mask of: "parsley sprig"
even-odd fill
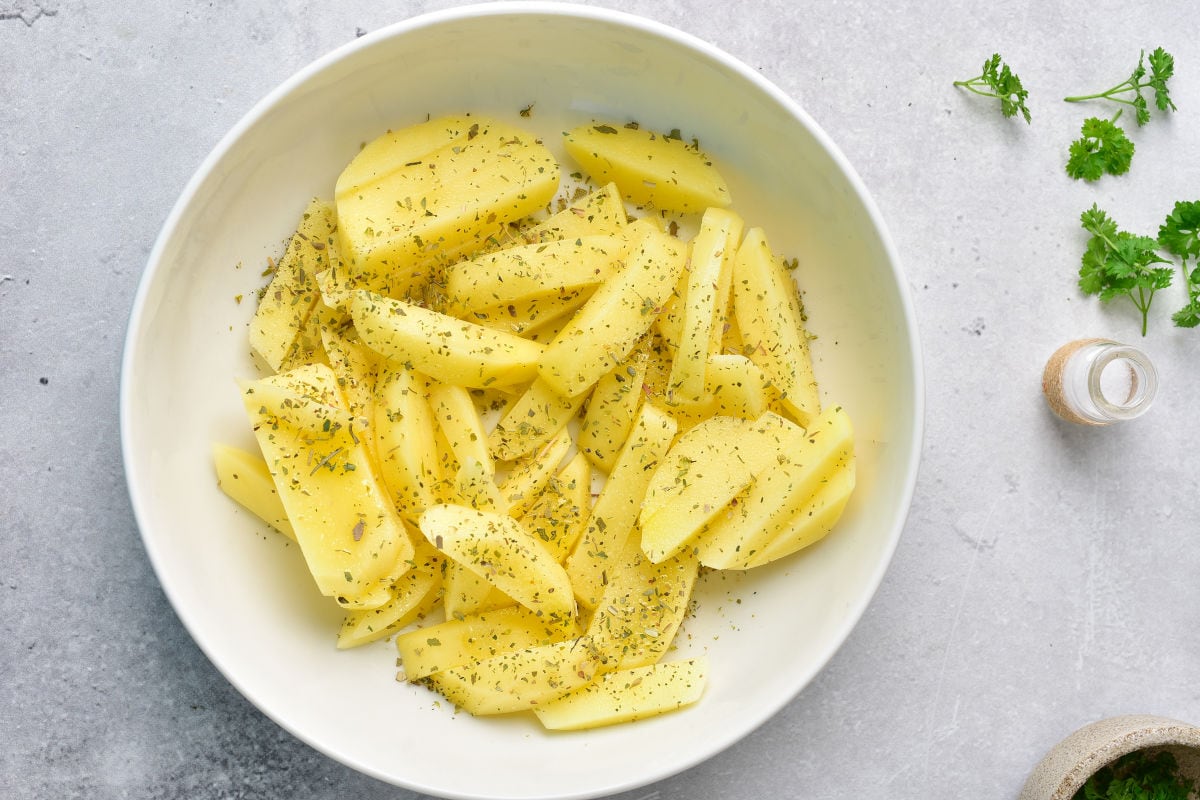
[[[1117,297],[1128,296],[1140,312],[1142,319],[1142,335],[1146,336],[1149,309],[1156,292],[1169,286],[1173,278],[1173,269],[1154,266],[1171,263],[1157,254],[1158,241],[1152,237],[1140,236],[1119,230],[1117,224],[1095,204],[1081,215],[1082,227],[1091,234],[1079,271],[1079,288],[1087,295],[1098,295],[1101,301],[1106,303]]]
[[[1031,120],[1031,114],[1025,102],[1028,95],[1019,78],[1002,60],[999,53],[995,53],[985,61],[980,75],[966,80],[955,81],[953,85],[965,88],[974,93],[988,97],[998,98],[1001,103],[1001,111],[1005,117],[1014,117],[1019,111],[1028,124]]]
[[[1090,777],[1074,796],[1073,800],[1187,800],[1194,782],[1178,775],[1178,762],[1169,751],[1160,751],[1152,755],[1144,751],[1134,751],[1116,760],[1113,764],[1103,767]]]
[[[1143,93],[1143,89],[1153,89],[1154,106],[1161,112],[1177,110],[1169,95],[1167,81],[1172,77],[1174,69],[1174,57],[1158,46],[1146,60],[1145,51],[1141,51],[1137,66],[1128,79],[1105,91],[1093,94],[1073,96],[1064,98],[1066,102],[1080,102],[1097,99],[1105,99],[1135,108],[1138,126],[1144,125],[1150,118],[1149,104]],[[1144,64],[1149,60],[1149,76]]]
[[[1121,128],[1112,121],[1093,117],[1085,120],[1081,129],[1081,137],[1071,144],[1066,170],[1072,178],[1090,181],[1098,180],[1103,174],[1120,175],[1129,170],[1135,148],[1133,143]]]
[[[1160,247],[1181,259],[1181,267],[1188,296],[1188,304],[1171,316],[1176,326],[1190,328],[1200,326],[1200,201],[1180,201],[1175,203],[1174,207],[1159,230],[1158,239]],[[1188,263],[1189,258],[1193,261],[1190,270]]]

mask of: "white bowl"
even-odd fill
[[[599,9],[540,3],[504,3],[460,8],[409,20],[354,41],[298,73],[254,107],[203,163],[174,207],[151,254],[132,312],[123,364],[121,412],[124,457],[132,501],[150,559],[178,615],[207,656],[242,693],[285,729],[331,757],[380,779],[432,795],[477,798],[582,798],[614,793],[662,779],[706,759],[749,733],[794,698],[837,650],[865,610],[892,556],[909,506],[920,449],[923,398],[917,339],[910,299],[883,222],[857,176],[830,140],[799,107],[748,67],[693,37],[641,18]],[[697,706],[662,718],[583,733],[549,734],[527,719],[475,719],[394,678],[394,648],[386,642],[346,653],[333,648],[339,613],[309,586],[299,553],[224,497],[216,487],[209,454],[212,440],[252,446],[234,378],[253,374],[245,336],[265,259],[276,254],[310,196],[330,196],[335,176],[365,140],[433,113],[492,112],[539,132],[554,147],[564,124],[599,117],[697,136],[729,178],[736,207],[752,225],[763,225],[776,251],[798,257],[823,397],[845,405],[858,429],[859,488],[838,529],[828,540],[793,558],[746,574],[713,574],[702,582],[680,653],[708,652],[711,685]],[[532,117],[517,115],[532,103]]]

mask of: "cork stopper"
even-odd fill
[[[1067,421],[1078,424],[1099,426],[1105,424],[1081,416],[1073,408],[1067,398],[1064,382],[1067,365],[1071,357],[1086,346],[1105,343],[1107,340],[1096,338],[1090,338],[1071,341],[1057,349],[1045,365],[1042,381],[1043,392],[1052,411],[1061,418]]]

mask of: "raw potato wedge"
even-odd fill
[[[455,505],[443,504],[427,509],[420,519],[420,530],[434,546],[527,608],[551,618],[570,619],[575,613],[575,604],[566,572],[546,547],[509,516]]]
[[[420,628],[397,635],[396,644],[406,680],[415,681],[446,669],[576,637],[579,633],[575,621],[555,621],[520,606],[510,607],[466,615],[434,625]]]
[[[669,380],[670,389],[674,398],[681,403],[700,403],[706,396],[706,373],[714,324],[718,321],[719,294],[722,284],[728,286],[732,265],[744,225],[742,219],[732,211],[711,208],[705,211],[700,228],[690,245],[690,267],[686,274],[687,286],[683,301],[683,324],[680,330]]]
[[[590,235],[617,235],[625,229],[627,222],[626,211],[616,184],[610,182],[600,188],[582,197],[567,202],[566,207],[541,222],[521,232],[520,237],[528,243],[558,240]]]
[[[522,338],[476,325],[412,304],[363,291],[355,292],[352,304],[352,315],[360,337],[368,346],[387,357],[412,366],[440,382],[471,388],[483,388],[519,384],[534,377],[544,346]]]
[[[425,509],[439,502],[441,489],[445,480],[437,450],[436,427],[429,399],[430,382],[427,377],[392,360],[382,359],[375,388],[373,425],[382,478],[398,511],[413,524]]]
[[[607,472],[611,472],[622,446],[628,437],[643,398],[643,384],[647,370],[648,356],[643,349],[635,349],[631,356],[600,378],[590,396],[587,412],[577,438],[578,447],[593,463]]]
[[[499,509],[516,518],[523,516],[536,501],[538,497],[551,481],[573,444],[569,433],[565,430],[559,432],[555,437],[538,451],[515,463],[499,489]]]
[[[274,276],[265,290],[250,325],[248,338],[251,347],[275,372],[299,348],[298,340],[320,296],[316,275],[329,267],[331,250],[335,247],[337,220],[333,205],[314,198],[305,210],[284,254],[276,264]]]
[[[218,479],[218,486],[231,498],[286,537],[294,541],[296,537],[269,470],[261,455],[215,442],[212,447],[213,459]]]
[[[564,396],[573,397],[586,391],[617,364],[624,360],[650,328],[662,305],[670,295],[683,269],[685,253],[680,243],[665,233],[644,229],[643,239],[632,247],[626,266],[598,289],[545,350],[538,364],[538,375],[552,388]]]
[[[770,380],[760,368],[749,359],[739,354],[714,354],[709,357],[706,369],[705,388],[711,403],[708,410],[710,414],[748,419],[756,419],[766,412],[775,396]]]
[[[699,149],[676,138],[641,129],[600,124],[579,126],[565,135],[564,144],[568,153],[597,182],[615,181],[624,198],[637,205],[678,213],[699,213],[710,207],[728,207],[732,201],[727,184],[710,160]]]
[[[761,473],[774,468],[784,447],[805,434],[802,429],[778,415],[769,412],[755,422],[729,417],[712,417],[687,431],[665,456],[650,480],[640,514],[643,550],[651,560],[658,562],[680,550],[711,520],[721,514],[727,505]]]
[[[592,510],[587,523],[566,565],[571,585],[580,604],[590,610],[598,606],[608,580],[608,571],[619,566],[619,557],[632,534],[653,471],[668,451],[677,429],[673,419],[653,405],[644,404],[632,431]]]
[[[848,416],[840,406],[833,406],[815,418],[806,431],[798,428],[779,443],[771,468],[756,475],[749,489],[739,497],[736,505],[727,507],[696,539],[695,547],[704,566],[723,569],[747,563],[784,530],[822,484],[853,452],[853,432]]]
[[[582,453],[577,453],[573,459],[552,479],[530,509],[520,519],[523,526],[546,545],[561,563],[565,562],[582,530],[590,509],[591,465]]]
[[[595,677],[596,663],[588,648],[573,639],[501,655],[471,664],[447,669],[430,675],[426,681],[455,705],[476,716],[502,714],[529,710],[538,705],[558,698],[591,682]]]
[[[415,620],[430,613],[440,599],[442,584],[442,569],[444,556],[425,542],[416,542],[411,566],[391,588],[393,597],[379,608],[349,612],[344,620],[337,639],[337,648],[342,649],[357,647],[386,637],[402,629]]]
[[[511,247],[459,262],[447,268],[445,292],[448,313],[464,318],[474,309],[508,305],[539,297],[593,288],[615,274],[629,244],[623,236],[590,236]]]
[[[309,569],[320,591],[347,606],[370,597],[383,603],[388,598],[375,592],[377,582],[393,574],[398,564],[413,557],[413,542],[375,473],[366,446],[353,430],[356,420],[342,409],[316,402],[311,398],[261,380],[243,386],[244,405]]]
[[[630,538],[624,549],[612,562],[603,595],[586,633],[600,662],[602,672],[655,664],[667,652],[686,615],[699,570],[699,562],[692,553],[682,553],[655,564],[641,552],[636,536]]]
[[[429,401],[435,420],[460,466],[460,471],[470,463],[476,464],[489,479],[495,474],[495,466],[488,447],[482,420],[469,392],[461,386],[446,384],[437,384],[431,388]]]
[[[707,659],[703,656],[694,659],[662,663],[604,674],[593,683],[563,697],[534,707],[534,713],[547,730],[581,730],[628,722],[668,713],[693,704],[699,700],[707,683]]]
[[[827,535],[841,516],[854,489],[856,477],[854,456],[851,454],[840,464],[812,498],[764,548],[761,552],[749,558],[745,563],[747,567],[756,567],[782,558],[819,541]],[[734,568],[741,568],[741,562]]]
[[[767,374],[781,395],[781,401],[803,427],[820,411],[819,396],[812,366],[808,335],[803,322],[803,312],[795,285],[782,263],[771,251],[761,227],[749,230],[738,252],[733,271],[733,298],[736,320],[743,339],[745,354]]]
[[[535,379],[526,390],[506,411],[488,438],[488,444],[496,459],[506,461],[519,458],[535,451],[553,440],[576,414],[586,399],[586,393],[566,398],[541,379]]]
[[[492,120],[477,117],[457,139],[420,154],[420,148],[367,147],[353,165],[356,176],[338,180],[354,187],[337,192],[337,211],[343,255],[352,264],[355,285],[395,297],[419,297],[438,265],[451,262],[482,247],[488,239],[501,235],[505,226],[543,208],[553,198],[559,183],[559,167],[550,152],[528,133]],[[367,163],[376,158],[380,166]]]

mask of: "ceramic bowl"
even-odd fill
[[[873,596],[900,536],[915,481],[922,430],[922,382],[913,312],[895,252],[878,212],[849,163],[806,113],[753,70],[702,41],[651,21],[601,9],[544,3],[502,3],[460,8],[403,22],[351,42],[298,73],[256,105],[206,158],[171,212],[150,257],[133,309],[123,363],[121,413],[124,455],[130,494],[149,557],[172,604],[199,646],[239,691],[288,731],[329,756],[379,779],[428,794],[459,798],[578,798],[604,795],[646,784],[686,769],[742,738],[794,698],[842,644]],[[776,251],[797,258],[824,400],[845,405],[857,427],[858,490],[835,533],[806,553],[749,573],[712,575],[701,582],[678,657],[708,652],[711,678],[705,697],[691,709],[647,721],[570,735],[549,735],[529,719],[474,719],[453,709],[423,688],[395,682],[395,649],[387,641],[349,652],[333,648],[340,613],[312,589],[299,554],[219,493],[210,462],[211,441],[254,447],[234,379],[255,375],[245,338],[253,302],[265,261],[277,253],[310,197],[331,195],[334,178],[365,140],[433,113],[486,112],[533,130],[555,149],[564,124],[624,119],[698,138],[729,180],[736,207],[751,224],[765,227]]]
[[[1173,754],[1178,764],[1180,776],[1200,784],[1200,728],[1174,719],[1151,715],[1126,715],[1100,720],[1078,729],[1052,748],[1032,772],[1021,793],[1019,800],[1070,800],[1094,773],[1123,756],[1139,750],[1156,751],[1167,750]]]

